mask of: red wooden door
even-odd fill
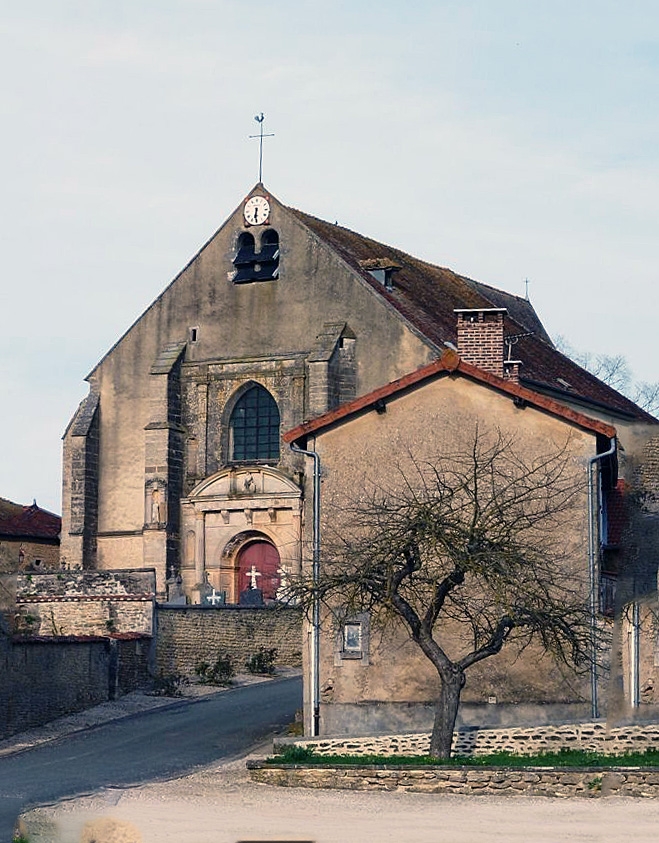
[[[280,584],[280,577],[277,572],[280,567],[280,557],[276,548],[267,541],[254,541],[241,550],[239,555],[238,592],[240,593],[253,585],[262,590],[264,599],[274,599]]]

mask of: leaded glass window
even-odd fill
[[[232,447],[232,457],[233,461],[278,460],[280,449],[280,416],[276,403],[268,391],[259,385],[255,385],[242,395],[236,404],[232,414],[230,423]]]

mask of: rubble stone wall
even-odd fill
[[[452,754],[465,756],[484,755],[499,752],[508,752],[523,755],[558,751],[563,748],[617,755],[632,751],[642,752],[649,748],[659,750],[659,724],[647,724],[608,729],[604,723],[581,723],[556,726],[547,725],[529,728],[481,729],[477,727],[465,727],[455,731],[452,746]],[[318,755],[346,754],[358,756],[371,755],[389,756],[394,755],[419,756],[428,755],[431,736],[427,733],[356,738],[341,738],[306,740],[295,740],[296,745],[310,748]]]
[[[16,578],[16,629],[23,634],[46,636],[93,635],[100,636],[133,633],[148,635],[152,634],[155,591],[155,572],[150,569],[139,570],[91,571],[62,571],[55,573],[19,573]]]
[[[655,769],[595,768],[582,769],[536,768],[519,769],[501,768],[482,768],[476,769],[436,767],[412,768],[400,768],[372,765],[361,767],[306,767],[295,765],[272,766],[257,762],[247,762],[252,780],[270,785],[357,790],[378,790],[470,795],[573,797],[595,798],[607,796],[658,797],[659,793],[659,771]]]
[[[297,609],[230,607],[219,608],[198,606],[157,606],[156,670],[166,675],[172,673],[192,676],[196,665],[201,662],[214,663],[220,653],[230,653],[237,669],[241,670],[245,661],[261,647],[278,649],[276,660],[277,665],[299,667],[301,663],[302,639],[302,612]]]

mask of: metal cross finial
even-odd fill
[[[260,112],[260,115],[255,115],[254,120],[260,125],[260,131],[258,135],[250,135],[249,138],[258,138],[260,143],[259,144],[259,183],[262,183],[262,169],[263,147],[263,137],[274,137],[274,133],[268,134],[264,134],[263,130],[264,114]]]

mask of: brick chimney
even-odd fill
[[[519,383],[519,378],[521,362],[520,360],[507,359],[503,361],[503,378],[515,383]]]
[[[463,309],[454,309],[457,316],[457,340],[458,352],[463,360],[485,371],[496,375],[500,377],[504,377],[504,316],[508,310],[504,308],[485,308]]]

